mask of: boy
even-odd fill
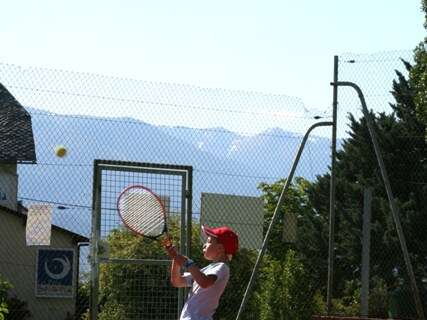
[[[210,228],[202,225],[202,230],[207,237],[203,250],[204,257],[212,263],[201,269],[189,258],[177,253],[176,248],[170,245],[165,247],[168,254],[172,259],[171,272],[171,282],[174,287],[191,287],[187,300],[182,310],[180,320],[211,320],[219,302],[219,300],[229,280],[230,272],[228,265],[226,264],[238,250],[238,235],[230,228],[225,226],[216,228]],[[187,272],[181,273],[181,267],[186,268]]]

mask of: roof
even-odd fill
[[[36,158],[35,147],[32,129],[31,116],[25,109],[11,94],[0,82],[0,163],[26,163],[24,162],[36,163]]]
[[[76,243],[81,242],[89,242],[89,238],[60,227],[52,224],[52,229],[65,234],[71,237]],[[27,208],[24,207],[18,204],[18,211],[16,211],[6,207],[0,205],[0,212],[3,212],[8,213],[17,217],[23,220],[24,224],[25,223],[27,219],[27,215],[23,213],[27,211]]]

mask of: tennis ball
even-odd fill
[[[60,158],[64,157],[67,153],[67,149],[63,145],[59,145],[55,148],[55,152],[56,156],[60,157]]]

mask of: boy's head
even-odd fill
[[[215,238],[217,242],[221,244],[224,249],[224,253],[230,258],[238,251],[239,247],[238,235],[230,228],[226,226],[218,227],[214,228],[210,228],[206,226],[202,226],[202,230],[205,235]]]

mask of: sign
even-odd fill
[[[38,245],[42,246],[43,245],[50,246],[51,234],[52,208],[52,206],[48,204],[33,204],[29,206],[27,215],[26,228],[26,242],[27,246]]]
[[[201,215],[200,219],[201,225],[205,224],[211,227],[217,227],[222,225],[226,225],[232,228],[239,236],[239,247],[249,249],[261,249],[263,241],[263,219],[264,215],[263,206],[264,206],[262,198],[246,196],[208,193],[201,193]]]
[[[38,249],[37,255],[36,276],[36,297],[42,297],[74,298],[75,268],[75,250],[71,249],[59,249],[53,248],[51,249]]]

